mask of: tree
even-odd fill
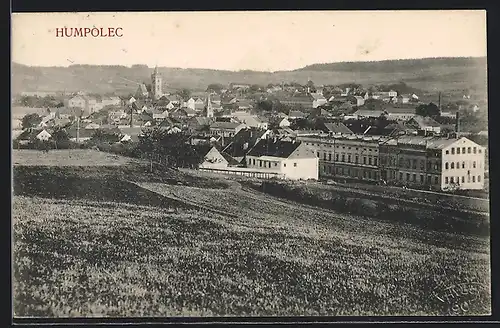
[[[90,143],[95,144],[101,144],[103,143],[112,144],[120,141],[120,137],[119,133],[115,132],[110,132],[99,129],[94,132],[94,133],[89,141]]]
[[[222,84],[214,83],[213,84],[209,84],[206,91],[208,92],[212,91],[218,93],[220,93],[223,88],[224,88]]]
[[[371,99],[367,99],[364,104],[363,107],[369,110],[383,110],[384,108],[384,103],[382,100],[378,99],[373,99],[369,98]]]
[[[62,149],[69,148],[69,143],[70,139],[68,133],[63,129],[58,127],[52,132],[51,137],[54,142],[56,150],[57,149]]]
[[[41,123],[42,119],[38,114],[34,113],[30,114],[28,114],[23,117],[22,120],[22,128],[25,129],[33,128],[39,124]]]
[[[188,89],[185,88],[180,91],[179,91],[178,95],[181,97],[183,98],[181,99],[187,100],[189,99],[191,95],[191,91]]]
[[[254,84],[250,86],[249,91],[254,93],[259,91],[262,88],[259,85],[255,84]]]
[[[415,111],[416,115],[433,117],[437,117],[440,116],[440,111],[438,107],[438,106],[431,102],[432,103],[426,104],[428,105],[424,104],[417,106]]]

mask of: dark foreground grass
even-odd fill
[[[253,234],[234,225],[222,224],[224,217],[212,213],[187,210],[182,213],[174,213],[160,208],[111,203],[104,207],[100,202],[57,200],[14,196],[14,308],[16,316],[169,316],[240,315],[434,315],[485,314],[490,312],[487,273],[488,258],[484,254],[431,247],[421,244],[408,249],[389,249],[366,243],[358,245],[343,237],[297,236],[284,229],[261,231],[256,224]],[[468,294],[445,298],[447,288],[463,284],[477,287]],[[468,304],[464,309],[456,308],[455,304]]]
[[[350,215],[306,208],[296,203],[276,202],[264,194],[232,189],[206,189],[208,185],[224,185],[214,180],[176,179],[175,186],[158,183],[143,183],[151,192],[123,181],[128,180],[150,181],[147,176],[118,168],[94,170],[86,167],[77,169],[32,167],[28,169],[14,168],[14,311],[16,316],[169,316],[372,315],[478,315],[490,313],[488,238],[419,231],[409,226],[371,221]],[[172,200],[170,193],[237,215],[218,214]]]

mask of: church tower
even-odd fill
[[[152,91],[153,97],[154,99],[158,99],[163,96],[162,89],[162,79],[161,74],[159,74],[157,66],[156,66],[154,71],[152,75],[151,74],[152,84]]]
[[[214,113],[211,100],[210,98],[210,94],[208,94],[206,109],[206,117],[210,118],[214,116]]]

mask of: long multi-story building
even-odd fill
[[[306,136],[297,138],[308,146],[313,148],[320,162],[320,169],[319,171],[320,177],[327,178],[343,178],[360,179],[374,181],[380,180],[378,167],[379,159],[379,147],[380,137],[352,135],[346,136]]]
[[[484,189],[485,155],[486,148],[479,145],[464,137],[457,139],[451,139],[439,137],[409,136],[400,136],[395,138],[381,137],[371,137],[354,135],[344,136],[310,136],[297,138],[313,149],[319,159],[319,178],[346,178],[368,181],[384,181],[388,183],[416,187],[423,187],[437,190],[456,189]]]

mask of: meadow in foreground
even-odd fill
[[[254,216],[231,218],[205,211],[189,209],[173,211],[167,208],[110,202],[67,200],[53,200],[35,197],[14,196],[14,308],[16,316],[164,316],[273,315],[403,315],[456,314],[452,303],[440,301],[438,297],[447,287],[461,283],[479,281],[487,285],[488,259],[486,244],[478,241],[466,250],[435,246],[413,239],[407,235],[395,238],[405,227],[372,227],[365,233],[358,224],[354,235],[345,222],[337,225],[334,216],[326,226],[306,216],[299,225],[300,214],[293,215],[290,223],[285,216],[266,214],[254,206]],[[489,292],[482,288],[479,298],[467,308],[468,314],[489,313]]]

